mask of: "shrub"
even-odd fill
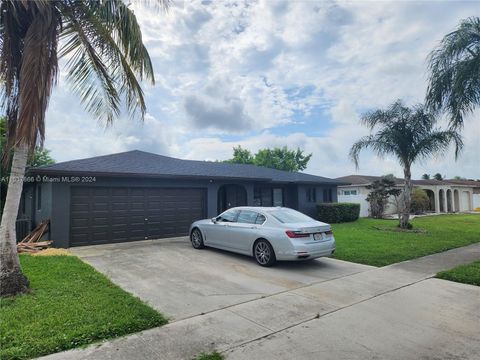
[[[411,195],[411,213],[418,214],[419,214],[423,213],[429,209],[430,205],[430,200],[426,192],[422,189],[418,188],[414,188]]]
[[[318,218],[321,222],[334,223],[349,222],[357,220],[359,218],[360,208],[360,204],[354,203],[321,203],[317,204]]]
[[[366,199],[369,203],[369,216],[371,217],[380,219],[384,217],[385,210],[388,203],[389,198],[392,197],[397,201],[401,191],[400,189],[396,188],[396,182],[394,176],[382,176],[381,179],[373,181],[372,183],[366,187],[370,191]]]

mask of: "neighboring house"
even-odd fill
[[[191,222],[204,218],[213,217],[231,207],[244,205],[267,206],[285,206],[293,208],[312,216],[316,216],[316,202],[337,202],[337,180],[296,172],[290,172],[248,165],[201,161],[183,160],[140,151],[131,151],[122,153],[60,163],[28,170],[18,219],[27,219],[32,227],[44,219],[50,219],[50,239],[59,247],[151,239],[186,235]]]
[[[472,195],[472,208],[475,209],[480,208],[480,180],[473,180],[452,179],[448,180],[445,180],[448,182],[455,185],[471,186],[473,190]]]
[[[430,206],[429,211],[437,213],[470,211],[477,207],[475,202],[480,202],[480,182],[468,180],[438,180],[430,179],[428,180],[412,180],[413,186],[425,190],[430,200]],[[349,184],[338,186],[338,202],[352,202],[360,204],[360,217],[366,217],[369,213],[369,205],[366,199],[370,190],[366,189],[372,182],[381,178],[380,176],[351,175],[337,178],[336,180]],[[386,210],[386,215],[396,214],[398,212],[396,204],[393,198],[390,200]],[[404,183],[404,179],[395,178],[396,186],[402,188]]]

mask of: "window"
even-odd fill
[[[357,190],[343,190],[343,195],[357,195]]]
[[[307,202],[315,202],[317,201],[316,196],[316,188],[312,187],[313,188],[307,188],[306,190],[307,198]]]
[[[239,223],[251,224],[255,224],[258,216],[259,215],[257,212],[246,210],[241,210],[238,216],[237,221]]]
[[[333,201],[332,190],[333,189],[324,189],[323,192],[323,202],[331,202]]]
[[[274,206],[284,206],[283,197],[283,188],[260,187],[256,187],[254,190],[254,206],[267,206],[265,207]]]
[[[37,190],[37,210],[41,210],[42,206],[42,185],[38,185]]]
[[[256,219],[255,224],[259,224],[259,225],[263,224],[266,220],[266,217],[264,215],[260,214],[259,213]]]
[[[237,210],[230,210],[226,211],[217,217],[217,221],[220,222],[235,222],[239,211]]]
[[[274,188],[273,191],[273,206],[283,206],[283,189],[281,188]]]
[[[269,212],[272,216],[280,222],[283,223],[301,223],[314,221],[313,219],[304,214],[292,209],[288,209],[285,208],[281,209],[276,209]]]

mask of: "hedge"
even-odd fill
[[[357,220],[359,218],[360,210],[360,204],[356,203],[321,203],[317,205],[318,220],[323,222],[330,223],[334,223],[349,222]]]

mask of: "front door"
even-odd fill
[[[218,213],[221,213],[230,208],[239,206],[243,206],[247,205],[247,196],[246,191],[244,187],[240,185],[224,185],[219,188],[218,193]]]

